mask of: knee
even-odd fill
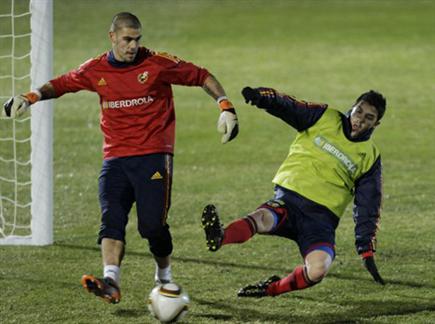
[[[325,277],[327,273],[329,268],[325,263],[319,262],[320,263],[308,264],[306,266],[307,276],[310,281],[315,282],[319,282]]]
[[[107,224],[102,224],[99,231],[97,243],[100,244],[104,238],[114,239],[115,240],[121,241],[125,244],[125,229],[121,227],[113,226],[111,226]]]
[[[265,208],[261,208],[248,215],[248,217],[255,221],[257,232],[261,234],[262,233],[267,233],[271,231],[273,227],[274,223],[274,217],[272,213],[272,212]]]
[[[306,273],[309,280],[313,282],[320,282],[326,275],[331,265],[333,260],[331,256],[327,253],[320,250],[316,250],[309,253],[305,259]]]

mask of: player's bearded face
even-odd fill
[[[123,62],[133,62],[135,58],[139,48],[139,43],[141,36],[141,30],[127,27],[124,27],[114,32],[110,32],[110,36],[112,44],[112,47],[116,60]]]
[[[351,128],[352,126],[351,133],[351,137],[356,137],[368,130],[375,127],[379,124],[378,119],[378,113],[375,107],[364,101],[359,101],[356,105],[352,107],[350,118]]]

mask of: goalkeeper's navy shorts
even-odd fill
[[[170,202],[172,178],[172,155],[158,153],[149,155],[115,158],[104,160],[99,179],[99,197],[102,215],[102,220],[99,235],[98,243],[101,243],[102,238],[111,238],[125,242],[125,231],[130,210],[136,201],[138,230],[143,238],[151,238],[159,235],[163,232],[167,232],[166,218],[170,207]]]
[[[288,238],[294,240],[298,244],[301,255],[304,257],[310,252],[316,249],[325,249],[328,253],[332,253],[331,258],[335,255],[335,231],[339,221],[338,217],[325,207],[314,202],[302,196],[297,193],[276,185],[274,198],[259,207],[271,210],[276,218],[275,226],[269,234]]]

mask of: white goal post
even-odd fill
[[[30,201],[23,204],[17,197],[21,186],[27,185],[18,179],[17,165],[23,165],[27,162],[21,162],[14,156],[11,160],[3,159],[4,164],[0,167],[10,170],[10,177],[1,179],[14,185],[16,193],[9,199],[2,190],[0,180],[0,245],[48,245],[53,243],[53,130],[53,107],[52,100],[38,102],[32,107],[30,122],[30,191]],[[31,66],[30,73],[31,90],[39,87],[52,78],[53,46],[53,0],[30,0],[29,10],[30,14],[30,40],[31,44],[30,57]],[[12,66],[10,75],[11,83],[11,96],[17,95],[16,91],[15,82],[25,77],[14,74],[16,64],[18,65],[22,57],[15,53],[15,40],[26,35],[15,34],[14,21],[17,16],[14,11],[14,0],[11,0],[11,35],[0,35],[6,38],[11,36],[11,44],[10,61]],[[30,213],[30,224],[20,224],[17,216],[18,209],[25,207]],[[14,151],[21,140],[14,138],[11,133]],[[28,230],[23,234],[18,230],[19,228]],[[2,208],[6,204],[10,204],[11,208]],[[0,123],[11,122],[2,119]],[[16,121],[12,121],[14,131]],[[0,58],[8,57],[8,54]],[[3,79],[10,76],[6,75]]]

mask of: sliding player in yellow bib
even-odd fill
[[[224,230],[214,205],[206,205],[202,215],[202,221],[209,250],[216,251],[224,245],[245,242],[257,233],[286,237],[296,242],[304,261],[302,265],[296,267],[292,273],[282,279],[275,275],[265,280],[242,288],[237,294],[241,297],[256,297],[275,296],[283,293],[310,287],[320,282],[325,276],[330,268],[335,256],[335,231],[347,205],[353,200],[354,204],[353,213],[355,224],[356,249],[361,256],[365,266],[377,283],[384,284],[374,261],[375,239],[379,219],[382,196],[381,158],[378,149],[372,141],[371,135],[386,111],[386,99],[379,93],[371,90],[359,96],[349,112],[345,114],[330,108],[325,104],[308,103],[280,93],[270,88],[253,88],[247,87],[241,90],[246,102],[265,110],[270,114],[279,118],[297,130],[298,134],[290,147],[290,151],[274,178],[275,190],[274,197],[262,205],[250,214],[231,223]]]

